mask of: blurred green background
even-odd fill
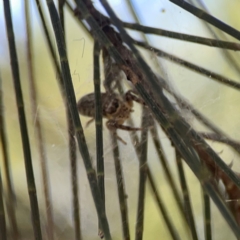
[[[38,111],[43,129],[50,180],[57,239],[74,239],[73,224],[71,206],[71,193],[70,172],[68,156],[68,139],[64,104],[59,89],[47,48],[35,2],[31,0],[31,25],[33,36],[33,56],[38,98]],[[160,60],[165,76],[171,83],[176,90],[217,125],[235,139],[239,139],[239,106],[240,96],[237,91],[215,82],[210,79],[164,60]],[[0,46],[0,64],[4,101],[4,111],[6,119],[9,149],[12,169],[12,177],[17,198],[16,202],[21,234],[31,239],[32,231],[22,149],[14,90],[13,87],[3,11],[3,3],[0,2],[0,27],[1,31]],[[69,12],[65,11],[66,40],[69,60],[73,82],[77,99],[89,92],[93,92],[93,41],[81,28]],[[23,93],[32,153],[43,228],[46,220],[45,212],[38,151],[36,141],[34,118],[31,113],[31,103],[29,88],[28,72],[26,62],[26,36],[23,1],[12,0],[11,4]],[[203,22],[166,0],[156,1],[147,1],[141,0],[134,3],[136,9],[142,24],[154,27],[205,37],[213,37],[207,32]],[[161,37],[148,35],[151,44],[177,56],[235,80],[239,82],[239,76],[218,49]],[[114,239],[122,239],[120,219],[114,164],[112,156],[112,147],[108,131],[104,124],[104,151],[106,174],[106,198],[107,214]],[[128,133],[119,130],[119,134],[127,143],[126,147],[120,143],[121,159],[124,172],[126,190],[128,194],[129,217],[132,237],[135,229],[138,182],[138,161]],[[97,217],[81,157],[78,152],[78,163],[80,198],[82,232],[85,239],[97,239]],[[155,151],[150,140],[148,158],[149,165],[159,185],[159,190],[182,238],[188,238],[170,190],[157,159]],[[157,209],[147,185],[144,239],[171,239],[166,226]],[[210,0],[205,4],[213,15],[235,28],[240,29],[240,20],[239,16],[240,2],[236,0],[227,1],[223,0],[214,1]],[[204,238],[202,215],[201,190],[197,180],[185,165],[200,240]],[[233,235],[217,210],[212,205],[213,217],[213,233],[214,239],[234,239]],[[209,141],[210,144],[229,165],[232,161],[234,171],[240,172],[239,157],[226,146]],[[125,1],[110,0],[109,2],[123,21],[134,22]],[[95,134],[94,123],[84,130],[92,159],[95,166]],[[166,154],[173,172],[178,180],[174,162],[174,152],[166,136],[159,130]],[[135,126],[139,126],[141,115],[140,108],[136,103],[134,116]],[[200,130],[204,130],[186,110],[185,116],[193,126]],[[149,55],[143,52],[149,64],[154,67],[155,53]],[[89,119],[81,116],[83,127]],[[230,53],[239,61],[239,52]],[[141,35],[131,32],[132,36],[141,39]],[[45,1],[43,1],[45,8],[45,15],[49,16]],[[0,153],[0,163],[3,170],[2,157]],[[100,5],[97,0],[94,4],[101,9]],[[228,40],[235,41],[230,36]]]

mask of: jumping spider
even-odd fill
[[[101,93],[102,107],[102,117],[109,119],[106,123],[107,128],[111,131],[116,132],[116,129],[120,129],[128,131],[132,131],[143,130],[140,128],[136,128],[124,125],[123,124],[129,117],[131,112],[133,112],[133,101],[143,104],[145,107],[145,103],[138,97],[134,94],[132,90],[127,91],[122,98],[119,94],[113,93]],[[89,93],[80,99],[77,104],[79,113],[84,116],[92,117],[92,119],[87,122],[87,126],[94,120],[95,114],[95,98],[94,93]],[[117,136],[117,138],[125,144],[126,144],[121,138]]]

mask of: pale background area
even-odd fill
[[[34,43],[34,65],[37,83],[38,99],[38,112],[41,118],[46,146],[54,209],[55,220],[59,230],[56,235],[61,239],[73,239],[71,203],[71,192],[68,156],[68,139],[64,106],[57,83],[55,74],[49,57],[35,4],[32,4],[32,27]],[[231,136],[239,141],[239,106],[240,96],[238,92],[178,66],[167,61],[162,61],[165,74],[174,87],[199,110]],[[1,31],[0,46],[0,64],[3,87],[6,119],[13,180],[18,199],[18,207],[23,231],[31,232],[29,205],[29,201],[26,189],[26,183],[24,165],[14,92],[13,88],[6,36],[2,1],[0,7],[0,27]],[[66,10],[66,37],[69,60],[76,97],[78,99],[85,94],[93,91],[93,69],[92,57],[93,43]],[[146,25],[206,37],[211,37],[205,30],[204,25],[196,18],[166,0],[152,1],[137,0],[136,4],[142,23]],[[12,10],[19,62],[22,88],[24,95],[25,110],[28,120],[28,127],[31,144],[40,207],[44,223],[45,215],[39,160],[35,138],[35,126],[32,120],[26,60],[25,43],[25,31],[22,1],[14,0],[12,4]],[[152,36],[150,40],[153,45],[175,55],[235,80],[239,82],[239,77],[222,56],[217,49],[160,37]],[[104,125],[104,152],[106,167],[106,206],[112,234],[115,239],[122,239],[119,209],[114,166],[112,155],[112,148],[108,131]],[[119,130],[119,134],[128,143],[126,147],[119,142],[128,198],[130,224],[133,238],[135,229],[138,177],[138,162],[128,134]],[[78,162],[81,214],[82,226],[84,239],[97,239],[97,219],[95,210],[81,157],[78,152]],[[149,164],[159,185],[159,190],[168,208],[169,213],[174,220],[179,233],[184,239],[185,233],[169,188],[165,180],[150,139],[148,158]],[[170,236],[152,198],[147,184],[144,239],[170,239]],[[235,28],[240,29],[239,13],[240,2],[236,0],[226,1],[207,0],[207,6],[213,15]],[[198,231],[200,239],[204,239],[202,219],[201,191],[198,182],[191,173],[187,170]],[[215,239],[234,239],[234,237],[216,209],[213,205],[213,230]],[[233,170],[240,172],[239,157],[227,147],[210,141],[210,143],[227,163],[233,162]],[[111,1],[110,2],[120,18],[126,21],[132,21],[124,1]],[[84,131],[92,158],[95,165],[95,130],[93,124]],[[177,174],[175,167],[174,154],[165,135],[160,131],[161,137],[173,172]],[[136,103],[134,115],[135,125],[139,127],[141,112]],[[81,117],[83,127],[89,119]],[[189,122],[196,126],[198,125],[191,116]],[[148,60],[150,64],[155,59],[154,55]],[[239,53],[232,54],[239,58]],[[2,157],[0,153],[0,162],[2,165]],[[136,38],[140,39],[139,35],[135,34]]]

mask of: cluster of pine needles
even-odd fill
[[[203,190],[204,225],[205,239],[209,240],[213,238],[212,228],[211,207],[210,203],[216,206],[237,239],[240,239],[240,206],[238,202],[240,198],[240,180],[238,174],[234,172],[208,144],[206,140],[212,140],[226,144],[238,154],[240,153],[240,143],[232,139],[171,88],[165,79],[155,74],[149,65],[142,57],[137,47],[152,51],[158,56],[169,60],[218,82],[232,88],[240,90],[240,83],[172,55],[149,45],[147,41],[138,41],[129,36],[125,28],[135,30],[145,34],[153,34],[223,49],[238,51],[240,47],[238,43],[198,37],[145,26],[135,23],[122,22],[117,16],[106,0],[99,0],[109,16],[105,16],[95,8],[94,3],[90,0],[77,0],[73,3],[66,0],[58,0],[58,11],[53,0],[46,0],[52,26],[50,30],[44,16],[42,4],[39,0],[35,0],[41,20],[47,45],[65,106],[69,137],[69,159],[71,167],[72,201],[74,226],[72,230],[76,240],[82,239],[81,218],[79,199],[80,191],[78,181],[77,162],[76,151],[80,152],[86,171],[89,182],[91,194],[95,204],[99,228],[95,235],[108,240],[112,239],[105,203],[104,153],[103,142],[102,108],[100,70],[100,54],[103,54],[104,78],[103,84],[106,92],[116,91],[120,95],[124,93],[122,81],[128,82],[134,92],[142,99],[145,104],[142,111],[142,123],[140,137],[134,131],[130,133],[139,163],[138,196],[135,231],[135,240],[151,239],[144,235],[145,190],[147,181],[152,191],[152,196],[165,222],[172,240],[181,239],[169,213],[170,209],[163,202],[158,189],[158,182],[148,165],[148,138],[151,137],[166,178],[184,223],[189,233],[189,239],[199,239],[186,178],[183,166],[184,160],[198,180]],[[46,207],[46,223],[43,223],[40,214],[31,153],[31,145],[28,134],[16,45],[17,38],[14,34],[10,4],[10,0],[4,0],[3,3],[11,63],[12,77],[15,91],[25,164],[27,184],[30,201],[31,219],[34,235],[34,239],[56,239],[55,230],[53,207],[49,185],[49,176],[40,119],[36,117],[35,121],[36,133],[41,161],[42,180]],[[66,49],[64,33],[64,9],[70,12],[72,16],[80,25],[94,40],[93,65],[95,106],[96,142],[96,169],[94,168],[79,116]],[[0,239],[21,239],[21,233],[16,216],[15,194],[11,174],[11,170],[8,149],[8,138],[5,129],[4,105],[3,100],[4,89],[0,87],[0,120],[1,146],[3,158],[3,168],[0,174]],[[130,240],[130,233],[127,196],[119,150],[119,142],[116,134],[111,134],[113,146],[113,153],[116,175],[122,233],[122,239]],[[207,13],[201,5],[202,10],[183,0],[171,0],[176,5],[233,37],[240,40],[240,32]],[[32,53],[32,32],[29,16],[29,1],[25,0],[25,7],[28,48],[27,49],[32,111],[33,116],[37,116],[36,84],[34,80],[33,67],[31,59]],[[163,130],[175,151],[176,161],[181,189],[179,190],[173,177],[158,134],[159,127]],[[181,114],[181,109],[188,109],[196,119],[210,130],[207,132],[197,132],[185,119]],[[54,45],[50,37],[50,32],[54,31],[58,52],[55,52]],[[219,188],[219,181],[224,185],[224,197]],[[6,187],[2,187],[2,172],[4,172]],[[167,95],[174,99],[178,107],[170,101]],[[227,61],[234,61],[230,58],[226,52]],[[43,224],[47,229],[43,233]],[[130,117],[127,122],[131,125]]]

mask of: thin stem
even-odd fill
[[[46,153],[44,145],[44,139],[42,133],[41,121],[40,114],[37,108],[37,94],[35,80],[36,82],[33,66],[32,43],[32,31],[31,33],[29,6],[30,2],[25,0],[25,19],[26,29],[27,41],[26,45],[27,55],[27,61],[29,77],[30,89],[30,94],[32,109],[32,117],[36,127],[36,132],[37,136],[36,139],[40,155],[40,162],[42,174],[42,180],[44,191],[45,204],[47,219],[47,234],[49,240],[54,240],[54,227],[53,212],[51,196],[51,192],[49,184],[49,177],[48,173]]]
[[[143,42],[134,40],[134,43],[137,45],[154,52],[158,57],[165,58],[170,61],[180,65],[184,67],[207,77],[211,80],[215,80],[218,82],[227,86],[229,86],[237,90],[240,90],[240,84],[236,81],[226,78],[218,74],[201,67],[192,63],[184,60],[166,52],[154,47],[150,46]]]
[[[145,26],[139,24],[133,23],[122,22],[123,26],[130,29],[135,30],[142,32],[146,34],[151,34],[163,36],[170,38],[181,40],[209,46],[214,47],[231,50],[238,51],[240,50],[240,44],[232,42],[224,41],[200,37],[186,34],[175,32],[165,30],[151,27]]]
[[[71,118],[71,113],[68,108],[66,108],[68,124],[69,137],[68,142],[69,140],[69,154],[71,173],[71,177],[72,195],[72,199],[73,213],[74,221],[75,239],[78,240],[82,239],[81,232],[80,208],[79,199],[79,186],[77,166],[76,145],[75,139],[74,136],[75,131],[73,122]]]
[[[62,25],[63,32],[65,32],[65,27],[64,22],[65,24],[64,17],[64,10],[65,0],[58,0],[58,4],[59,16],[61,23],[61,27]]]
[[[205,21],[218,28],[224,32],[237,39],[240,40],[240,32],[228,25],[207,13],[196,7],[195,7],[192,5],[183,0],[168,0],[170,1],[196,16],[197,17],[204,20]]]
[[[94,57],[94,83],[95,105],[95,112],[96,144],[97,166],[97,172],[98,184],[103,205],[103,209],[105,210],[105,185],[104,181],[105,177],[104,164],[103,140],[103,136],[102,117],[102,105],[101,92],[100,71],[100,65],[99,61],[100,53],[100,47],[99,43],[95,41],[94,46],[93,59]],[[99,222],[99,236],[103,237],[102,234],[102,230]]]
[[[202,189],[202,193],[204,206],[203,205],[204,211],[204,225],[205,239],[208,240],[212,240],[212,234],[211,217],[211,210],[210,199],[206,192]]]
[[[148,144],[148,135],[149,117],[149,113],[147,109],[143,107],[142,118],[142,124],[141,141],[138,147],[138,148],[142,149],[140,150],[139,169],[139,182],[138,199],[137,216],[136,225],[136,229],[135,240],[139,240],[143,239],[144,223],[144,213],[145,193],[145,188],[147,176],[148,168],[147,162]]]
[[[190,196],[188,188],[184,170],[181,158],[181,157],[176,150],[176,161],[179,177],[180,182],[183,195],[185,209],[185,213],[188,219],[189,225],[190,225],[190,229],[192,234],[192,238],[195,240],[199,239],[198,238],[197,234],[196,229],[195,221],[192,209]]]
[[[166,76],[166,72],[165,70],[162,62],[153,52],[149,51],[148,54],[151,61],[152,67],[153,68],[157,70],[157,74],[164,76]],[[139,14],[137,10],[139,8],[135,7],[134,2],[133,0],[126,0],[128,4],[130,11],[131,11],[135,21],[139,24],[141,23],[140,18],[141,14]],[[143,40],[150,46],[148,36],[145,34],[141,32],[140,35],[141,35]]]
[[[179,209],[185,222],[185,223],[189,224],[188,223],[183,207],[183,201],[179,193],[175,182],[174,181],[172,174],[169,167],[168,162],[165,155],[163,151],[163,148],[160,141],[156,126],[155,122],[154,124],[150,130],[155,148],[156,151],[159,159],[164,171],[163,171],[170,186],[171,190],[173,194]]]
[[[229,51],[225,51],[223,48],[220,52],[225,58],[228,61],[226,61],[232,69],[233,67],[237,73],[240,74],[240,67],[238,61],[235,59],[233,57],[230,53]],[[201,21],[210,34],[216,39],[219,40],[219,35],[221,39],[225,39],[226,41],[227,37],[226,36],[222,31],[218,30],[218,33],[216,33],[215,29],[211,28],[211,26],[209,26],[207,22],[204,21],[204,22]],[[200,5],[202,9],[209,13],[208,9],[205,6],[201,0],[197,0],[197,1]],[[193,1],[189,0],[190,3],[193,3],[191,2]]]
[[[121,215],[122,224],[123,238],[125,240],[130,240],[129,222],[128,217],[127,197],[126,191],[125,190],[123,174],[120,158],[119,150],[118,145],[116,134],[116,132],[111,132],[111,136],[113,147],[113,153],[115,168],[117,185],[119,202]]]
[[[181,96],[174,91],[165,80],[159,77],[158,79],[161,86],[174,97],[178,104],[181,109],[186,109],[192,113],[199,121],[215,133],[197,133],[202,137],[208,139],[214,140],[228,144],[231,147],[239,154],[240,152],[240,145],[237,141],[232,139],[225,133],[215,125],[205,116],[197,110]]]
[[[41,4],[42,3],[38,0],[35,0],[41,20],[42,26],[44,31],[44,35],[46,39],[49,53],[50,53],[51,59],[53,61],[54,67],[56,71],[58,79],[60,83],[60,85],[62,84],[63,86],[63,81],[60,67],[59,65],[57,56],[55,52],[53,44],[51,40],[50,35],[48,30],[46,21],[44,15],[43,10]],[[61,92],[63,95],[62,89]]]
[[[99,219],[100,219],[101,224],[105,237],[110,240],[111,238],[109,227],[105,212],[102,208],[102,201],[97,181],[96,173],[92,165],[82,126],[78,113],[77,108],[76,101],[68,62],[63,34],[61,26],[55,6],[53,0],[46,0],[48,7],[55,36],[57,42],[61,65],[64,83],[67,99],[68,105],[71,113],[75,128],[75,132],[78,143],[79,149],[83,159],[89,182],[91,189],[92,194]]]
[[[79,197],[79,184],[77,166],[76,146],[76,142],[74,137],[75,131],[73,122],[71,117],[71,113],[69,109],[70,108],[66,108],[67,121],[68,125],[68,139],[69,145],[68,143],[69,149],[69,156],[71,173],[71,177],[72,195],[72,199],[73,213],[74,221],[75,239],[77,240],[82,240],[81,231],[80,208]]]
[[[69,154],[71,173],[71,178],[72,194],[72,198],[74,222],[75,235],[75,239],[78,240],[82,239],[81,232],[80,210],[79,197],[79,185],[77,167],[76,145],[74,134],[75,133],[73,121],[72,121],[69,109],[67,108],[68,123],[69,137]]]
[[[170,234],[171,234],[172,239],[176,240],[180,239],[176,229],[171,219],[170,218],[168,213],[166,209],[168,208],[165,206],[160,194],[158,190],[158,188],[150,168],[147,165],[147,176],[148,182],[152,191],[154,199],[160,212],[161,213],[166,224]],[[139,145],[138,135],[137,137],[136,132],[130,132],[131,139],[139,161],[140,163],[140,155],[141,155],[139,146],[138,148],[137,146]],[[131,127],[134,124],[130,124]],[[184,218],[185,220],[187,219],[185,218]]]
[[[76,152],[77,150],[76,145],[76,141],[74,136],[75,134],[74,124],[72,119],[70,110],[69,109],[66,104],[66,113],[68,125],[69,141],[69,156],[71,167],[71,176],[72,190],[73,210],[74,222],[75,232],[75,236],[76,240],[78,240],[82,239],[81,232],[80,208],[79,197],[79,180],[77,168],[77,157]]]
[[[37,198],[37,192],[35,184],[31,153],[30,149],[30,145],[26,121],[22,91],[20,81],[19,68],[18,64],[18,60],[15,43],[15,38],[13,30],[12,20],[9,0],[5,0],[4,3],[4,10],[6,25],[8,39],[11,62],[12,72],[16,98],[16,102],[18,111],[18,115],[20,126],[22,142],[25,164],[26,173],[28,190],[30,201],[32,216],[32,222],[34,231],[35,239],[40,240],[42,239],[41,226],[40,221],[39,210]]]
[[[74,125],[72,120],[71,113],[66,103],[66,98],[65,94],[63,94],[63,96],[66,108],[65,107],[66,113],[68,132],[68,143],[69,155],[71,174],[72,198],[73,216],[74,222],[75,238],[76,240],[80,240],[82,239],[81,232],[80,209],[79,198],[79,186],[77,166],[76,146],[76,142],[74,137],[75,133]],[[59,0],[58,5],[60,22],[63,30],[63,34],[65,34],[64,8],[65,2],[65,0]],[[64,93],[64,88],[63,84],[60,84],[61,89],[63,93]],[[62,83],[62,79],[61,77],[61,81]]]
[[[169,216],[170,214],[169,215],[166,209],[168,208],[164,205],[164,204],[163,200],[161,198],[158,190],[153,186],[156,186],[156,184],[153,178],[152,174],[149,174],[150,173],[150,169],[148,169],[148,176],[149,183],[153,192],[153,196],[155,197],[156,202],[158,206],[161,211],[164,221],[165,222],[173,240],[179,240],[181,239],[176,228],[174,226]]]

